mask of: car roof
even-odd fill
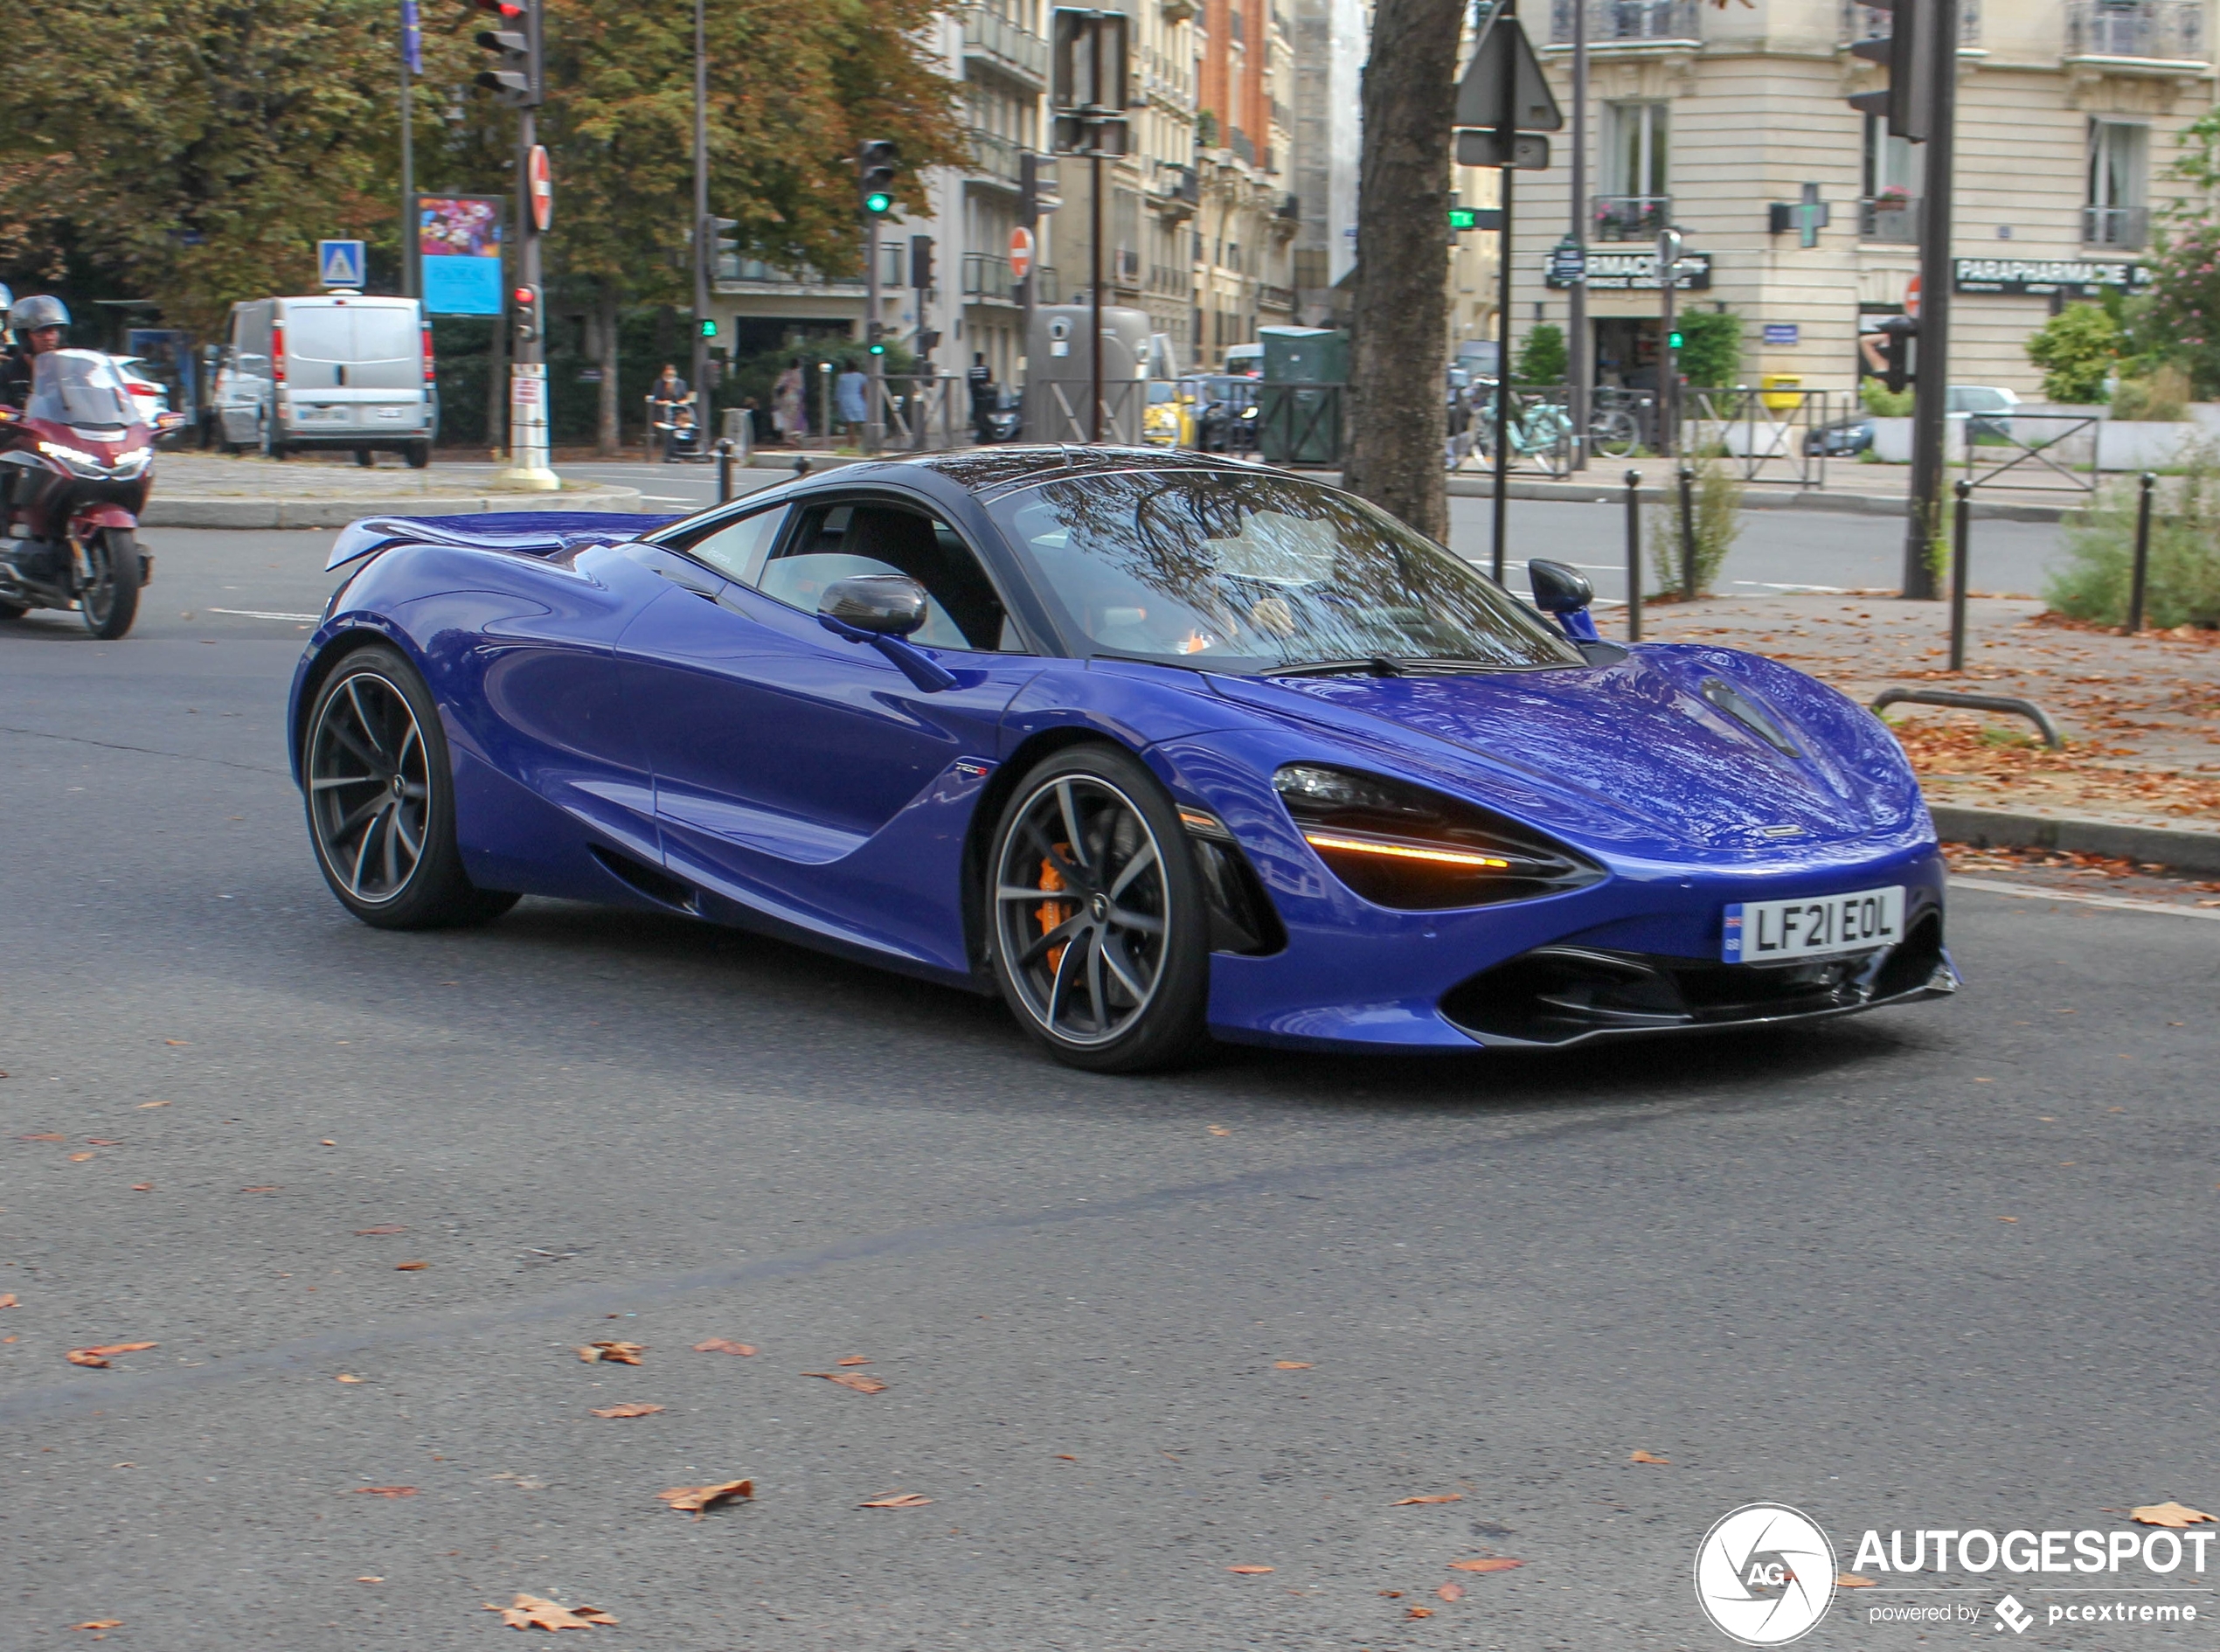
[[[989,496],[1051,480],[1131,471],[1254,472],[1258,467],[1206,455],[1142,448],[1055,446],[1041,445],[1001,448],[924,456],[898,462],[930,470],[978,495]]]

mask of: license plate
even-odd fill
[[[1902,941],[1905,889],[1897,886],[1820,898],[1734,904],[1725,907],[1722,958],[1728,962],[1753,963],[1873,949]]]

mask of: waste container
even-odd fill
[[[1303,466],[1334,466],[1341,461],[1343,388],[1348,376],[1348,335],[1336,330],[1294,327],[1262,327],[1257,332],[1263,349],[1263,379],[1258,389],[1259,453],[1267,463]]]

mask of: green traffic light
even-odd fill
[[[718,335],[719,323],[713,318],[704,317],[699,323],[700,336],[705,338],[715,338]]]
[[[1475,229],[1478,222],[1478,209],[1451,207],[1448,212],[1449,226],[1453,233]]]
[[[1676,351],[1682,348],[1684,341],[1683,334],[1677,330],[1668,334],[1668,344],[1669,348]]]
[[[884,356],[886,352],[886,346],[882,344],[873,344],[868,346],[869,353],[875,356]]]
[[[890,211],[893,203],[891,196],[885,191],[873,191],[864,196],[864,208],[872,214],[884,214]]]

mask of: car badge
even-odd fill
[[[1800,825],[1790,824],[1781,824],[1759,828],[1759,836],[1770,839],[1785,839],[1806,836],[1806,829]]]

